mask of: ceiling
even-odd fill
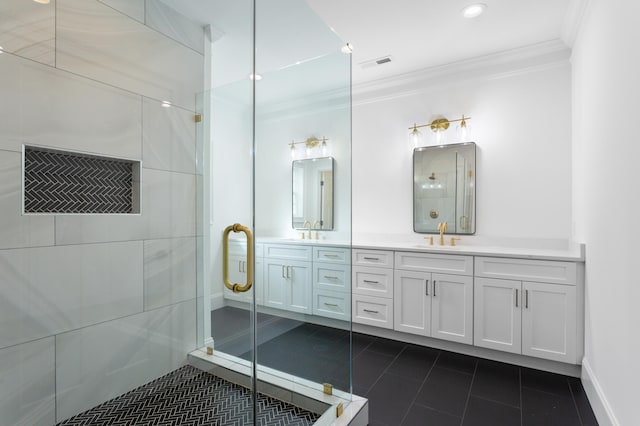
[[[257,2],[256,57],[256,70],[265,73],[309,61],[336,50],[344,41],[354,45],[352,77],[354,84],[361,83],[553,40],[561,39],[570,6],[577,0],[478,0],[487,5],[486,13],[474,19],[464,19],[460,11],[475,0],[271,0]],[[199,23],[213,25],[216,38],[220,38],[214,45],[225,57],[234,52],[238,60],[228,61],[214,73],[223,84],[247,77],[251,61],[251,21],[252,0],[162,0],[181,13]],[[363,68],[362,64],[390,55],[391,63]]]
[[[463,7],[478,1],[470,0],[306,0],[310,7],[344,40],[353,44],[353,83],[368,81],[445,64],[538,43],[561,38],[570,0],[477,0],[487,5],[485,13],[474,19],[464,19],[460,13]],[[363,69],[361,64],[391,54],[392,62]]]

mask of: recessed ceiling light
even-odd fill
[[[49,4],[50,2],[50,0],[32,0],[35,2],[42,4]]]
[[[252,80],[259,81],[263,79],[262,75],[256,73],[255,76],[253,73],[249,75],[249,79]]]
[[[486,4],[481,3],[477,3],[468,6],[461,10],[462,16],[469,19],[474,18],[480,15],[485,11],[487,7]]]

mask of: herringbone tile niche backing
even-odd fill
[[[96,156],[56,150],[24,146],[24,213],[41,214],[131,214],[140,213],[139,204],[140,163],[134,161]]]

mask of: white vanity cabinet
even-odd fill
[[[256,291],[256,302],[262,305],[263,291],[263,245],[258,242],[255,246],[255,257],[256,263],[254,273],[254,282],[250,291],[239,293],[235,293],[224,285],[223,297],[230,300],[234,300],[249,303],[253,303],[253,292]],[[229,239],[229,280],[233,283],[237,283],[242,284],[246,283],[247,275],[246,240],[242,239]]]
[[[578,363],[578,341],[577,334],[578,320],[577,264],[572,262],[480,257],[476,257],[475,262],[476,273],[475,286],[474,345],[489,348],[574,364]]]
[[[324,246],[313,246],[313,314],[315,315],[347,321],[351,318],[351,250],[347,248]]]
[[[264,294],[263,298],[265,306],[306,314],[312,314],[312,247],[283,244],[264,244]]]
[[[405,252],[395,252],[394,292],[394,330],[468,344],[473,342],[473,259],[469,256],[453,256]],[[456,272],[461,275],[450,274],[430,271],[439,271]]]
[[[352,321],[356,323],[374,326],[393,330],[394,315],[393,311],[394,307],[393,299],[394,295],[394,277],[393,270],[394,256],[393,251],[355,249],[352,253]]]

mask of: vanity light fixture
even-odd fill
[[[415,146],[417,148],[421,135],[418,129],[424,127],[429,127],[436,135],[436,144],[441,144],[442,134],[450,127],[450,123],[459,122],[458,129],[458,134],[461,142],[467,142],[468,134],[468,126],[467,121],[472,118],[463,116],[459,119],[450,120],[444,117],[434,119],[431,123],[417,125],[415,122],[413,126],[408,128],[410,131],[410,135],[412,138]]]
[[[327,143],[328,139],[324,137],[321,140],[314,136],[312,136],[303,141],[293,141],[289,143],[291,156],[292,160],[296,158],[296,145],[304,144],[305,148],[306,156],[309,157],[312,155],[314,149],[318,148],[321,150],[322,156],[326,156],[327,152]]]
[[[487,9],[487,5],[482,3],[477,3],[469,5],[462,9],[461,13],[464,18],[471,19],[480,16]]]

